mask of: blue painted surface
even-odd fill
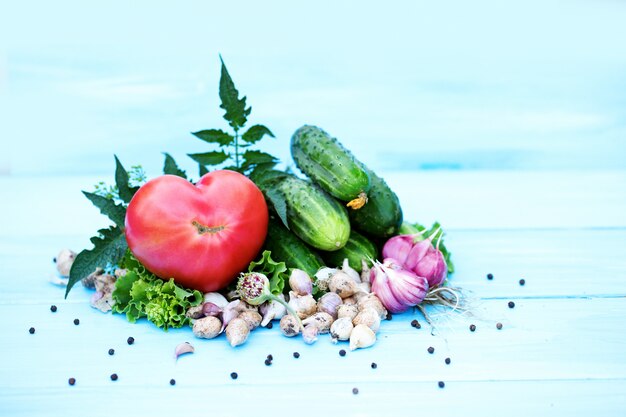
[[[0,415],[210,414],[215,415],[273,414],[284,415],[384,415],[409,410],[426,415],[586,415],[626,415],[626,264],[626,128],[625,74],[626,3],[614,1],[527,1],[516,6],[495,1],[455,2],[395,2],[384,6],[371,2],[322,2],[305,6],[276,2],[156,4],[152,2],[111,2],[98,6],[64,0],[48,4],[0,4],[0,246],[0,315],[3,319],[0,349]],[[267,124],[276,134],[275,144],[264,145],[287,162],[289,136],[302,123],[316,123],[329,131],[385,177],[401,199],[407,220],[444,223],[457,267],[453,282],[473,295],[473,317],[439,316],[437,337],[425,326],[418,332],[408,323],[421,315],[410,311],[384,323],[376,346],[341,357],[326,337],[313,346],[282,337],[277,329],[256,331],[244,346],[231,350],[224,339],[199,342],[186,328],[164,333],[145,322],[130,325],[121,317],[101,314],[88,306],[89,291],[78,288],[64,301],[61,289],[47,282],[54,270],[50,260],[61,247],[85,248],[92,233],[107,222],[78,191],[112,179],[113,152],[127,165],[142,163],[151,177],[160,171],[163,150],[172,153],[186,170],[196,171],[184,154],[208,150],[187,132],[209,127],[223,127],[217,94],[220,51],[238,87],[253,107],[251,122]],[[197,352],[173,361],[174,346],[189,339]],[[269,352],[276,358],[270,368],[262,363]],[[131,334],[138,342],[131,347],[124,342]],[[236,382],[227,376],[234,370],[241,375]],[[114,371],[121,377],[114,384],[108,377]],[[78,379],[75,387],[67,386],[69,376]],[[495,330],[495,321],[505,323],[502,331]]]

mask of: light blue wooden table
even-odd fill
[[[292,1],[184,2],[112,1],[99,5],[71,0],[42,3],[4,2],[0,5],[0,199],[0,416],[288,415],[383,416],[398,412],[421,416],[475,415],[626,416],[626,109],[624,102],[626,7],[625,2],[529,0],[515,3],[488,0],[437,2],[418,0],[388,2],[326,1],[297,5]],[[102,314],[88,306],[90,292],[77,286],[65,301],[62,289],[49,284],[53,258],[64,246],[80,251],[106,221],[80,193],[102,180],[112,182],[114,152],[126,166],[142,163],[151,178],[160,172],[163,150],[171,153],[189,174],[197,171],[185,154],[210,150],[188,132],[225,125],[218,107],[219,53],[223,55],[237,86],[253,107],[251,122],[267,124],[277,137],[265,146],[284,161],[289,159],[288,137],[303,123],[317,124],[332,133],[387,180],[400,196],[407,221],[442,222],[457,269],[452,282],[472,295],[473,316],[439,316],[435,337],[417,313],[408,312],[383,323],[376,346],[339,357],[339,347],[323,336],[313,347],[281,336],[277,328],[256,330],[245,345],[232,350],[224,340],[196,341],[188,328],[164,333],[145,322],[130,324],[122,317]],[[193,343],[197,352],[174,361],[174,347],[185,340]],[[409,325],[415,317],[424,324],[419,331]],[[263,365],[268,353],[274,356],[273,366]]]

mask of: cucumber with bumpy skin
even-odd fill
[[[265,180],[259,180],[257,184],[274,210],[292,233],[314,248],[329,251],[338,250],[346,244],[350,233],[350,224],[347,211],[341,204],[317,186],[309,182],[288,174],[284,174]]]
[[[285,262],[287,267],[300,269],[306,272],[312,277],[321,268],[325,266],[321,257],[296,236],[275,220],[270,220],[268,227],[268,232],[265,244],[265,248],[271,251],[272,257],[277,260]]]
[[[332,137],[323,130],[315,126],[304,125],[295,132],[291,139],[291,153],[297,167],[323,189],[339,200],[347,202],[347,206],[358,210],[367,202],[367,194],[370,188],[370,179],[368,174],[350,152],[341,145],[337,139]]]
[[[322,256],[326,262],[330,267],[340,267],[343,263],[344,259],[348,259],[348,262],[351,267],[359,272],[362,272],[362,260],[365,260],[370,267],[371,265],[371,260],[377,259],[378,251],[375,244],[365,237],[354,230],[352,230],[348,241],[344,247],[334,252],[323,252]]]
[[[378,177],[375,173],[363,166],[366,170],[371,180],[371,185],[369,193],[369,201],[365,206],[358,210],[351,210],[349,214],[353,226],[361,231],[376,237],[385,238],[396,234],[402,223],[403,217],[401,207],[397,195],[393,192],[382,178]]]

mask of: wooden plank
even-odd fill
[[[481,298],[509,297],[514,298],[536,297],[626,295],[626,258],[617,254],[626,253],[626,229],[601,230],[536,230],[472,231],[454,230],[449,232],[447,239],[457,270],[451,281],[451,285],[461,287],[470,292],[472,297]],[[91,247],[84,237],[78,236],[60,236],[56,237],[40,237],[0,238],[0,303],[47,303],[58,302],[62,297],[62,290],[45,282],[53,275],[55,270],[52,259],[63,246],[78,250],[82,247]],[[527,282],[523,287],[518,284],[522,277]],[[495,276],[491,281],[486,279],[488,272]],[[72,294],[69,300],[74,300],[76,296]]]

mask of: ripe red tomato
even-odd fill
[[[243,175],[230,170],[217,170],[204,175],[196,185],[176,176],[164,175],[151,180],[140,188],[129,203],[125,224],[125,234],[131,252],[147,269],[163,279],[173,278],[180,285],[206,292],[222,289],[232,281],[257,255],[265,239],[268,223],[268,210],[263,195],[253,182]]]

